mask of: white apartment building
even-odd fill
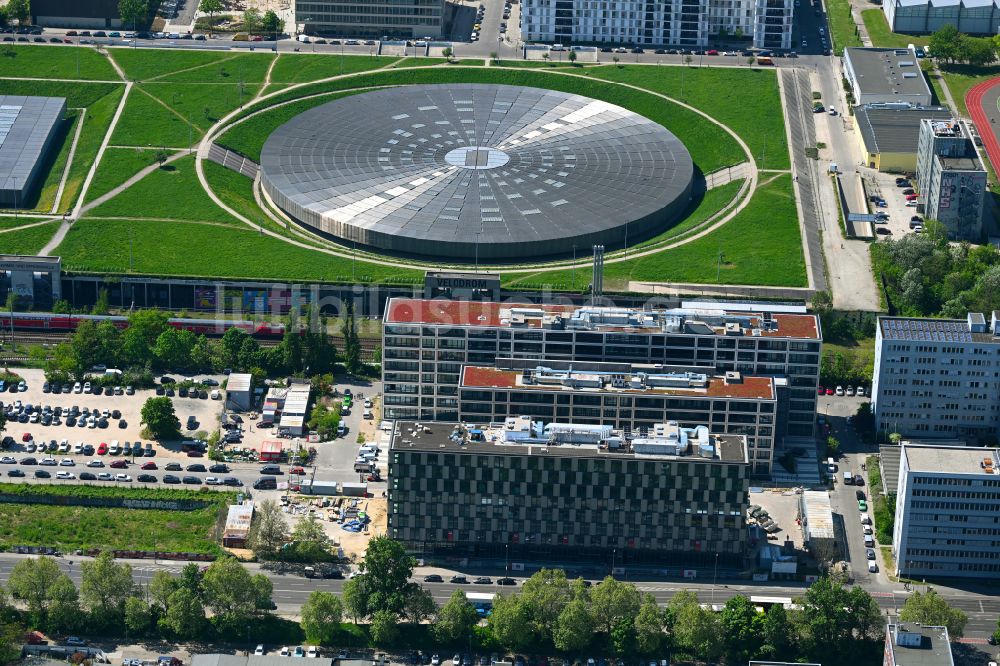
[[[896,566],[896,575],[915,578],[940,577],[996,578],[1000,572],[1000,450],[988,448],[903,444],[901,454],[892,550]]]
[[[886,317],[879,317],[876,335],[872,404],[877,428],[909,437],[950,439],[989,438],[996,437],[1000,408],[1000,339],[997,335],[1000,312],[994,311],[988,324],[982,313],[969,313],[966,320]]]
[[[733,36],[753,37],[753,45],[760,48],[791,49],[793,0],[522,0],[521,35],[527,41],[567,43],[592,43],[618,45],[707,47],[720,37]]]

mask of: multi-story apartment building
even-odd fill
[[[997,578],[1000,573],[1000,450],[988,448],[903,444],[901,448],[899,479],[896,493],[896,512],[892,547],[897,575],[913,578],[952,577]]]
[[[642,436],[657,424],[674,420],[686,428],[706,424],[712,434],[735,434],[747,437],[749,459],[754,476],[770,475],[775,439],[784,423],[775,422],[779,401],[776,380],[784,390],[785,382],[768,376],[745,376],[737,372],[714,376],[702,372],[657,366],[602,363],[559,363],[564,368],[528,367],[518,369],[518,363],[498,359],[499,367],[467,366],[463,368],[459,389],[459,417],[462,422],[502,422],[509,416],[526,416],[541,422],[566,422],[609,426]]]
[[[295,0],[295,14],[297,23],[304,26],[303,32],[309,34],[329,34],[338,36],[379,38],[384,36],[405,38],[442,37],[445,0],[380,0],[373,2],[366,0]]]
[[[971,138],[961,123],[954,119],[946,121],[925,119],[920,124],[917,157],[917,182],[925,216],[942,222],[947,228],[950,238],[980,242],[983,232],[983,215],[987,185],[987,175]]]
[[[644,437],[632,437],[606,426],[559,423],[544,425],[522,416],[491,428],[457,424],[396,421],[389,450],[388,534],[419,555],[494,557],[515,559],[588,560],[615,563],[643,562],[676,563],[716,562],[742,565],[747,543],[745,512],[748,506],[749,475],[745,436],[711,435],[706,426],[687,430],[674,423],[660,424]]]
[[[877,428],[909,437],[928,438],[977,438],[990,439],[996,436],[1000,411],[997,395],[1000,391],[1000,338],[996,334],[1000,313],[994,312],[988,325],[982,313],[969,313],[966,320],[888,317],[879,317],[876,335],[872,404]]]
[[[707,47],[717,38],[729,36],[752,36],[754,45],[761,48],[791,49],[791,25],[794,8],[792,0],[522,0],[521,32],[526,41],[570,43],[579,42],[625,45],[666,45]]]
[[[784,379],[788,386],[788,403],[780,405],[775,419],[785,423],[785,434],[796,436],[813,435],[820,361],[821,329],[818,317],[812,314],[762,311],[747,303],[746,310],[667,309],[647,310],[617,308],[393,298],[388,302],[383,331],[383,372],[384,410],[385,418],[456,421],[459,417],[459,386],[464,365],[496,366],[498,359],[508,358],[545,366],[557,361],[638,363],[711,369],[712,373],[738,372],[744,375],[769,376]]]

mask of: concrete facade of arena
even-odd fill
[[[1000,571],[1000,552],[996,547],[996,527],[1000,519],[1000,450],[992,448],[919,445],[902,445],[900,471],[896,495],[896,510],[892,548],[897,575],[913,578],[944,577],[995,578]]]
[[[947,120],[954,115],[945,107],[923,107],[902,103],[872,104],[855,107],[854,112],[860,149],[865,157],[864,162],[871,168],[890,173],[915,173],[917,164],[917,152],[920,127],[922,119]]]
[[[413,38],[437,38],[442,36],[444,28],[445,0],[395,0],[377,3],[357,0],[296,0],[295,5],[296,22],[305,28],[301,32],[312,35],[329,35],[339,37],[356,37],[375,38],[390,37]]]
[[[690,431],[668,423],[644,438],[633,438],[608,426],[533,423],[528,418],[512,418],[497,428],[447,423],[395,422],[389,457],[388,534],[419,556],[463,556],[611,562],[705,563],[718,559],[727,565],[742,565],[748,538],[745,523],[750,476],[745,437],[727,435],[711,436],[705,427]]]
[[[714,374],[729,372],[772,377],[787,383],[788,401],[779,403],[776,419],[785,423],[786,435],[813,436],[822,339],[819,318],[811,314],[769,313],[765,304],[745,304],[746,310],[668,309],[656,310],[411,299],[390,299],[383,328],[383,407],[385,418],[456,421],[459,417],[459,389],[464,365],[496,367],[497,359],[529,360],[533,366],[567,362],[641,363],[668,366],[692,366]],[[753,461],[755,475],[769,473],[772,453],[758,450]]]
[[[674,421],[685,427],[707,426],[712,434],[745,435],[755,475],[769,474],[773,463],[774,444],[783,433],[784,421],[776,417],[779,405],[787,403],[787,382],[770,377],[744,376],[738,372],[720,374],[706,373],[707,368],[576,362],[551,362],[548,367],[536,365],[530,360],[498,359],[494,367],[468,365],[463,368],[459,388],[459,421],[464,422],[501,422],[509,416],[526,416],[541,422],[569,421],[580,424],[606,425],[642,436],[657,424]]]
[[[0,95],[0,205],[7,207],[21,207],[25,205],[25,199],[38,187],[40,179],[44,178],[42,170],[65,114],[66,98]]]
[[[922,625],[914,623],[887,624],[885,635],[885,644],[883,666],[955,666],[951,650],[948,629],[943,626]]]
[[[42,26],[84,28],[114,28],[122,26],[118,0],[31,0],[30,9],[33,24]],[[153,12],[159,4],[159,0],[150,1]]]
[[[947,120],[922,120],[919,133],[917,163],[917,185],[926,218],[940,220],[947,228],[950,239],[978,242],[982,239],[987,173],[978,156],[974,143],[962,123],[955,118]]]
[[[571,255],[574,248],[633,243],[662,229],[688,209],[695,170],[688,151],[677,137],[655,122],[614,104],[568,93],[518,86],[475,84],[401,86],[363,93],[305,111],[272,132],[261,151],[262,187],[279,207],[308,229],[344,243],[355,243],[381,251],[440,258],[513,259],[536,256]]]
[[[999,312],[994,312],[988,322],[982,313],[968,313],[966,320],[920,318],[880,317],[876,329],[874,369],[872,391],[872,405],[876,429],[887,432],[899,432],[904,438],[983,439],[988,440],[996,435],[1000,420],[996,397],[1000,392],[1000,341],[998,325]]]
[[[523,0],[521,27],[524,40],[563,43],[584,42],[619,45],[661,46],[667,45],[708,47],[719,34],[744,34],[753,38],[753,45],[760,48],[791,49],[792,23],[794,8],[792,0],[667,0],[651,4],[639,1],[585,0]]]
[[[995,0],[884,0],[882,4],[883,12],[891,31],[909,34],[930,34],[947,25],[954,25],[961,33],[995,35],[1000,28],[1000,4]]]
[[[844,75],[852,89],[855,104],[862,105],[877,103],[906,103],[917,106],[927,107],[932,105],[932,92],[920,68],[915,52],[911,49],[849,47],[844,50],[843,61]]]

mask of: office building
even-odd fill
[[[902,445],[892,548],[897,575],[920,579],[934,577],[997,578],[1000,570],[1000,451],[994,448],[919,445]]]
[[[845,49],[843,58],[844,74],[852,90],[855,105],[865,105],[875,103],[905,103],[917,106],[932,106],[932,92],[921,71],[914,51],[908,48],[876,48],[850,47]]]
[[[47,158],[56,140],[66,109],[66,98],[57,97],[37,97],[14,95],[0,95],[0,207],[25,207],[27,198],[33,194],[45,176],[44,169]]]
[[[947,627],[905,623],[905,624],[888,624],[885,632],[885,646],[882,666],[954,666]]]
[[[719,36],[736,35],[752,37],[754,46],[761,48],[791,49],[791,25],[794,8],[792,0],[658,0],[652,3],[635,0],[523,0],[521,26],[525,41],[568,43],[586,42],[618,45],[707,47]]]
[[[980,161],[974,144],[963,125],[954,119],[945,121],[925,119],[921,121],[917,158],[917,183],[925,218],[939,220],[947,227],[949,238],[979,242],[983,233],[983,210],[987,185],[987,172]]]
[[[123,27],[120,16],[118,0],[31,0],[30,7],[32,24],[50,27],[83,28],[105,29]],[[154,0],[149,3],[151,16],[155,14],[156,9],[160,4],[159,0]],[[148,19],[138,22],[138,29],[144,29],[148,24]]]
[[[526,417],[511,417],[501,425],[481,427],[450,423],[396,421],[389,451],[388,534],[419,556],[467,556],[556,561],[591,560],[612,565],[643,562],[668,563],[702,563],[743,564],[748,537],[745,522],[750,479],[745,436],[711,435],[705,426],[687,430],[674,423],[659,424],[643,437],[634,437],[607,426],[534,422]]]
[[[440,38],[444,30],[444,0],[381,0],[377,2],[362,0],[295,0],[295,20],[305,34],[356,37]]]
[[[459,386],[459,420],[463,422],[503,422],[507,416],[526,416],[541,422],[569,421],[581,424],[605,425],[641,436],[659,423],[676,421],[686,428],[705,424],[713,434],[746,435],[752,472],[756,476],[770,475],[775,439],[784,423],[776,423],[778,396],[776,381],[784,388],[785,382],[768,376],[744,376],[735,371],[720,375],[711,375],[692,369],[666,368],[659,366],[601,363],[560,362],[559,368],[525,367],[520,362],[501,360],[502,367],[464,366]]]
[[[931,34],[946,25],[954,25],[961,33],[972,34],[995,35],[1000,29],[1000,4],[995,0],[883,0],[882,8],[891,32],[910,34]]]
[[[996,437],[1000,408],[996,398],[1000,391],[1000,339],[996,334],[999,313],[994,312],[989,324],[982,313],[969,313],[965,320],[891,317],[880,317],[876,329],[872,403],[876,425],[879,430],[899,433],[905,438],[975,439]]]
[[[455,421],[459,419],[459,387],[463,365],[497,366],[498,359],[513,359],[551,367],[554,362],[611,362],[711,368],[713,373],[738,372],[744,375],[784,378],[788,386],[788,403],[780,407],[776,419],[786,424],[786,435],[812,436],[814,427],[821,341],[820,320],[800,306],[769,306],[762,304],[725,304],[683,303],[681,308],[648,310],[622,308],[544,304],[526,304],[393,298],[388,302],[383,331],[384,418]]]
[[[898,173],[912,173],[916,172],[918,142],[920,127],[922,119],[949,120],[953,114],[945,107],[923,107],[902,103],[870,104],[854,108],[855,121],[858,129],[857,133],[865,164],[881,172]]]

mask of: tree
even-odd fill
[[[199,636],[205,627],[205,611],[201,600],[195,592],[185,587],[180,587],[172,592],[167,599],[166,612],[158,621],[160,627],[174,634],[178,639],[190,639]]]
[[[412,585],[409,590],[402,611],[408,620],[414,624],[418,624],[425,619],[434,615],[437,611],[437,606],[431,593],[422,587],[417,585]]]
[[[761,642],[761,633],[756,609],[746,596],[738,595],[729,599],[723,608],[720,619],[722,631],[724,638],[727,661],[737,663],[751,660],[758,652]]]
[[[328,536],[322,525],[315,516],[307,516],[300,519],[293,529],[291,537],[293,541],[314,544],[325,551],[329,548],[330,541]]]
[[[568,652],[573,652],[581,650],[588,646],[593,636],[594,622],[586,603],[579,599],[574,599],[566,604],[558,617],[553,635],[553,643],[557,649]]]
[[[250,339],[249,335],[241,329],[233,327],[227,330],[222,337],[221,342],[221,358],[222,362],[226,367],[233,368],[239,367],[239,355],[245,340]]]
[[[439,610],[433,628],[434,636],[441,642],[446,644],[455,643],[471,635],[472,630],[478,623],[479,618],[476,610],[468,600],[463,590],[455,590],[447,602]]]
[[[155,310],[139,310],[129,315],[128,326],[121,334],[121,343],[119,353],[121,363],[128,367],[143,367],[153,354],[152,350],[158,338],[169,326],[169,317],[165,312]]]
[[[190,330],[178,329],[170,327],[163,331],[157,338],[152,350],[159,367],[165,369],[184,369],[193,367],[192,353],[198,337]]]
[[[544,636],[553,636],[559,616],[572,597],[569,584],[564,571],[559,569],[541,569],[524,582],[521,596],[523,601],[528,607],[537,632]]]
[[[622,618],[634,618],[639,611],[642,602],[641,595],[633,584],[618,581],[611,576],[607,576],[604,580],[594,587],[591,596],[591,611],[596,625],[608,633],[618,620]]]
[[[115,626],[123,620],[126,600],[133,594],[134,583],[131,566],[126,563],[116,564],[110,551],[103,551],[94,561],[86,561],[81,564],[81,585],[80,594],[83,604],[88,610],[95,625],[99,627]]]
[[[859,587],[846,590],[840,581],[829,577],[822,577],[810,586],[800,600],[801,610],[796,616],[805,655],[819,659],[823,658],[831,662],[856,658],[867,648],[863,643],[876,637],[883,623],[878,607],[868,593]]]
[[[364,583],[364,579],[358,576],[355,576],[344,584],[342,595],[345,609],[350,615],[355,623],[368,616],[367,599],[367,593]]]
[[[7,3],[6,10],[8,18],[17,20],[19,25],[27,25],[30,21],[31,12],[29,0],[11,0]]]
[[[162,169],[165,163],[170,156],[170,153],[166,149],[160,148],[162,149],[157,149],[154,153],[154,161],[160,166],[158,167]]]
[[[636,646],[636,640],[635,621],[633,617],[624,617],[616,620],[610,632],[610,636],[612,645],[616,654],[621,656],[634,654]]]
[[[992,38],[981,38],[965,37],[961,44],[961,58],[970,65],[978,67],[984,66],[993,62],[996,58],[996,48]]]
[[[756,62],[756,58],[753,56],[749,56],[745,59],[749,67],[752,68],[755,62]]]
[[[366,611],[362,616],[373,615],[378,611],[387,611],[397,616],[402,612],[411,588],[415,584],[409,582],[415,561],[405,551],[403,545],[387,536],[377,536],[369,542],[365,556],[359,567],[361,573],[354,579],[361,578],[365,597],[364,605]]]
[[[688,591],[677,592],[671,599],[669,606],[674,615],[674,635],[678,648],[694,657],[708,661],[714,660],[721,653],[722,643],[717,618],[713,611],[702,608],[698,602],[697,595]]]
[[[215,14],[223,11],[225,7],[223,0],[201,0],[198,10],[209,15],[210,23],[214,28],[214,23],[213,19]]]
[[[616,55],[612,57],[613,62],[615,65],[619,65],[620,59],[617,55]]]
[[[331,439],[335,434],[341,419],[339,404],[332,409],[321,403],[317,403],[313,408],[308,423],[309,430],[315,430],[319,436],[321,440]]]
[[[575,63],[577,59],[577,53],[575,50],[571,50],[568,55],[568,59],[570,63]]]
[[[135,636],[143,635],[151,628],[154,617],[154,611],[150,604],[145,601],[142,597],[136,596],[129,596],[124,605],[124,622],[129,633]]]
[[[251,7],[245,10],[243,14],[243,20],[244,28],[251,37],[259,32],[262,24],[262,18],[259,10]]]
[[[520,595],[505,596],[499,593],[494,599],[492,612],[488,619],[488,626],[494,638],[504,647],[514,651],[523,651],[535,641],[535,630],[531,618],[531,611]]]
[[[762,639],[763,643],[760,650],[761,656],[765,658],[776,659],[793,651],[795,632],[794,628],[788,618],[787,612],[781,604],[772,605],[765,613],[762,626]]]
[[[353,307],[349,302],[342,327],[342,334],[344,341],[344,352],[345,368],[349,374],[355,374],[361,369],[360,344],[358,337]]]
[[[212,563],[205,572],[202,581],[202,588],[206,605],[214,612],[213,622],[224,632],[236,632],[244,628],[248,621],[258,614],[258,610],[269,604],[272,587],[271,581],[262,574],[252,576],[235,558],[225,557]]]
[[[445,47],[442,52],[443,57],[445,57],[449,62],[452,60],[453,52],[452,48],[450,47]]]
[[[928,589],[926,593],[914,592],[905,602],[900,612],[899,619],[908,622],[915,622],[926,625],[935,626],[946,626],[950,635],[956,638],[963,637],[964,628],[968,621],[968,617],[961,609],[953,608],[933,589]]]
[[[151,438],[159,440],[164,440],[178,437],[178,422],[172,400],[166,396],[148,398],[141,409],[141,423],[145,425]]]
[[[140,22],[144,23],[148,13],[148,0],[119,0],[118,5],[119,15],[124,25],[132,24],[134,30]]]
[[[1000,618],[998,618],[997,625],[997,629],[993,632],[992,636],[994,640],[1000,643]]]
[[[25,602],[28,610],[39,624],[44,624],[52,600],[53,586],[64,576],[54,559],[47,557],[21,559],[13,567],[8,578],[8,587],[14,598]]]
[[[650,655],[658,653],[662,648],[665,641],[663,614],[652,595],[647,595],[643,601],[635,620],[634,625],[636,645],[640,653]]]
[[[954,24],[946,24],[933,33],[929,38],[928,45],[933,55],[939,59],[948,62],[954,62],[960,55],[962,36]]]
[[[15,623],[0,619],[0,664],[10,664],[14,663],[20,659],[23,640],[23,628]]]
[[[370,633],[372,641],[375,645],[380,647],[389,645],[395,642],[399,634],[399,630],[395,614],[387,610],[380,610],[373,613],[372,622],[370,628]]]
[[[81,625],[81,617],[78,590],[68,575],[61,573],[50,588],[50,603],[46,625],[50,632],[72,632]]]
[[[91,313],[95,315],[103,315],[108,314],[110,306],[109,303],[109,295],[108,290],[103,288],[98,291],[97,299],[91,309]]]
[[[309,642],[319,644],[327,644],[331,643],[342,621],[343,611],[343,604],[340,598],[331,593],[315,589],[309,596],[301,609],[301,619],[300,624]]]
[[[279,16],[272,10],[267,10],[264,14],[261,22],[262,30],[265,34],[271,34],[273,38],[277,39],[277,34],[283,30],[283,24]]]

